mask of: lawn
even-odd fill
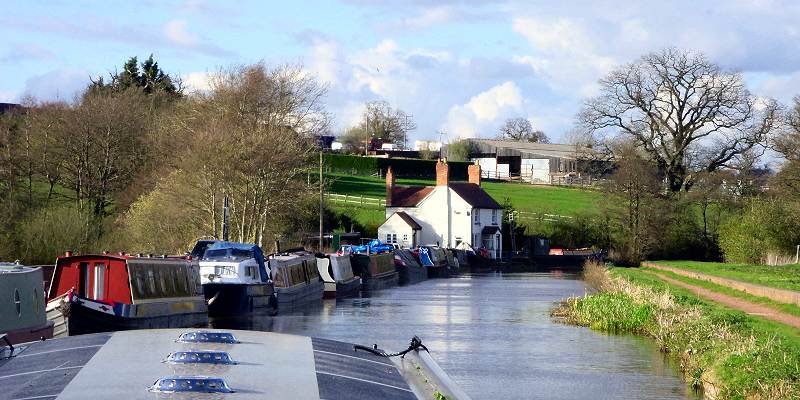
[[[503,204],[506,197],[510,200],[513,207],[521,211],[571,216],[582,211],[589,211],[597,208],[597,204],[605,196],[600,192],[586,189],[544,186],[535,186],[517,183],[483,182],[482,186],[498,203]],[[334,193],[377,198],[384,198],[386,191],[384,179],[374,177],[354,176],[344,175],[332,175],[328,178],[334,180],[330,191]],[[397,185],[434,185],[434,180],[406,179],[397,179]]]
[[[653,261],[654,263],[669,266],[720,277],[738,280],[776,288],[800,291],[800,264],[774,266],[723,263],[684,261]]]

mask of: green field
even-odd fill
[[[482,186],[498,203],[503,204],[508,197],[513,207],[518,210],[535,213],[544,213],[570,216],[582,211],[590,211],[595,209],[597,205],[604,197],[602,193],[588,189],[542,186],[534,186],[526,184],[515,183],[483,182]],[[385,198],[385,180],[375,177],[340,175],[332,175],[327,178],[332,180],[331,193],[378,198]],[[404,179],[397,179],[397,185],[434,185],[434,180]]]
[[[778,266],[774,266],[739,264],[707,262],[685,261],[653,261],[654,263],[683,269],[715,276],[743,281],[766,286],[784,289],[800,291],[800,264]]]

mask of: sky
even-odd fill
[[[421,0],[261,1],[219,2],[203,0],[159,1],[4,0],[0,20],[0,102],[17,102],[28,94],[42,100],[71,100],[91,79],[118,69],[132,55],[142,60],[152,53],[164,71],[181,77],[191,91],[207,88],[208,75],[228,66],[263,61],[271,65],[302,65],[328,87],[325,105],[334,118],[334,135],[357,122],[366,101],[384,100],[412,115],[418,126],[409,139],[439,139],[437,132],[444,131],[447,137],[494,137],[505,119],[524,116],[556,142],[565,142],[584,101],[597,93],[599,78],[647,53],[670,47],[701,52],[726,69],[741,72],[750,90],[758,96],[773,97],[787,105],[800,91],[800,1],[742,0],[710,1],[563,1]]]

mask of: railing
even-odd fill
[[[359,196],[353,195],[341,194],[327,193],[327,200],[331,202],[337,203],[359,205],[364,206],[385,207],[386,204],[385,199],[379,198],[375,198],[358,195]]]

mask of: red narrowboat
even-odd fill
[[[207,307],[202,292],[198,292],[196,283],[199,279],[198,272],[187,259],[176,257],[135,257],[123,254],[73,255],[69,251],[65,257],[58,257],[49,291],[46,311],[48,319],[55,323],[55,337],[99,332],[136,329],[200,327],[208,325]]]

